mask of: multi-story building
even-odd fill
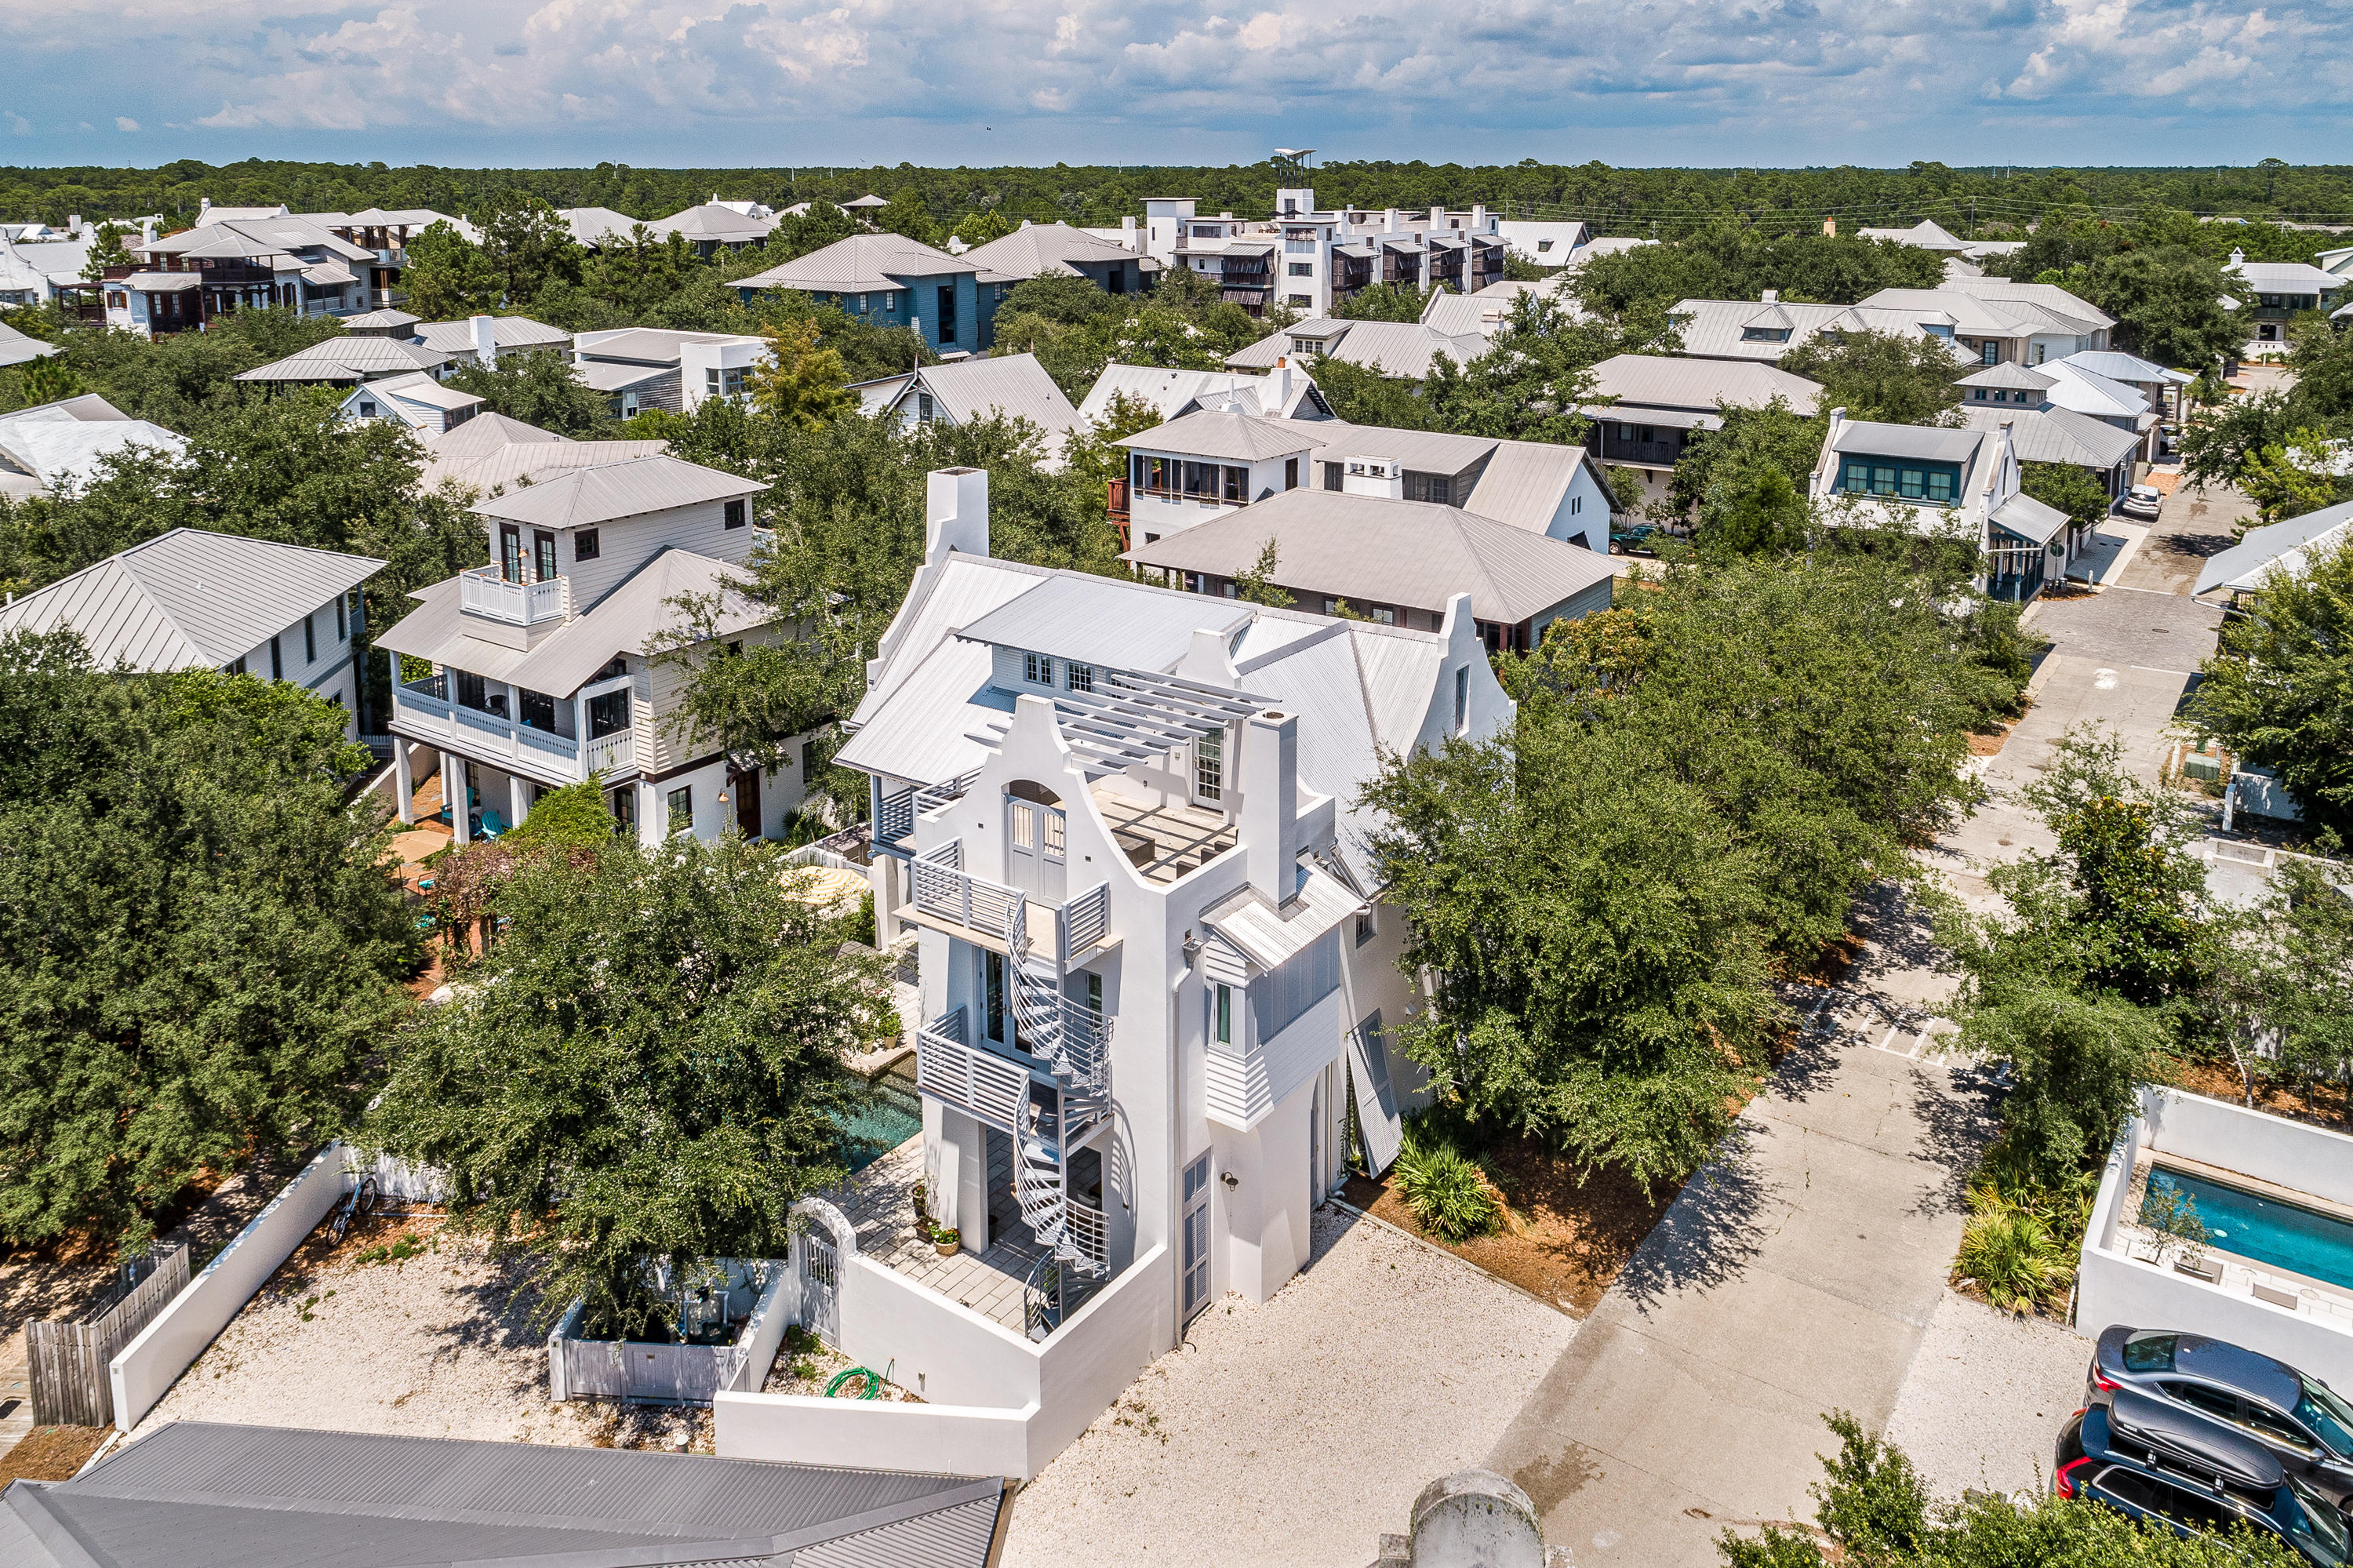
[[[992,344],[995,306],[1019,280],[892,232],[857,234],[733,284],[747,302],[766,289],[796,290],[876,325],[915,328],[934,351],[944,354],[985,350]]]
[[[742,567],[755,545],[750,503],[764,485],[666,456],[649,456],[548,477],[477,503],[491,545],[491,564],[417,592],[417,606],[375,641],[406,662],[410,678],[395,683],[391,726],[400,813],[411,821],[417,779],[437,769],[458,842],[521,822],[542,790],[597,778],[616,819],[650,845],[673,833],[773,835],[805,794],[807,757],[771,771],[736,768],[722,748],[675,721],[694,662],[784,635],[768,612],[744,597]],[[708,607],[708,617],[691,617],[681,599]]]
[[[919,956],[922,1024],[913,1033],[931,1215],[1021,1275],[1012,1319],[1051,1357],[1068,1316],[1097,1292],[1122,1357],[1166,1348],[1194,1315],[1229,1290],[1262,1302],[1308,1259],[1310,1213],[1342,1181],[1352,1108],[1370,1168],[1388,1163],[1422,1075],[1388,1047],[1389,1031],[1426,1002],[1399,969],[1405,918],[1385,901],[1360,794],[1386,753],[1497,734],[1512,715],[1461,593],[1435,631],[1348,621],[991,558],[986,472],[954,469],[930,476],[926,556],[875,661],[839,760],[871,779],[876,907],[883,941],[912,929]],[[984,1404],[957,1351],[983,1313],[942,1295],[900,1293],[893,1320],[902,1378],[927,1379],[934,1397]],[[1094,1408],[1049,1411],[1050,1428],[1065,1442],[1109,1401],[1098,1369]],[[839,1331],[854,1345],[867,1333],[845,1308]],[[1085,1381],[1041,1395],[1066,1405]]]
[[[2248,341],[2253,344],[2285,345],[2290,323],[2302,313],[2336,310],[2348,280],[2337,272],[2303,262],[2264,262],[2246,260],[2242,251],[2234,249],[2225,269],[2248,289],[2254,298],[2243,313],[2249,323]]]
[[[1696,432],[1722,429],[1724,408],[1763,408],[1778,399],[1799,416],[1810,418],[1817,410],[1822,388],[1819,384],[1765,364],[1672,355],[1618,355],[1593,366],[1592,376],[1599,401],[1581,409],[1589,420],[1585,442],[1599,461],[1637,469],[1655,482],[1671,473]]]
[[[1426,214],[1398,209],[1317,209],[1312,187],[1279,190],[1271,220],[1239,220],[1232,212],[1199,216],[1193,198],[1149,198],[1142,238],[1146,252],[1166,267],[1185,267],[1220,284],[1224,298],[1258,316],[1271,309],[1320,316],[1366,288],[1383,284],[1469,294],[1504,278],[1505,249],[1496,217],[1481,205],[1462,213],[1435,207]]]
[[[580,333],[572,339],[573,358],[582,382],[607,396],[616,415],[625,418],[649,409],[690,413],[709,397],[745,397],[747,374],[771,358],[765,338],[754,335],[634,327]]]

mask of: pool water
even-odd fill
[[[876,1084],[873,1097],[857,1112],[840,1118],[838,1124],[845,1137],[847,1162],[853,1171],[860,1170],[921,1131],[923,1124],[920,1098],[912,1078],[895,1071],[884,1075]]]
[[[2152,1194],[2170,1188],[2191,1200],[2214,1248],[2353,1290],[2353,1224],[2296,1205],[2262,1197],[2182,1171],[2161,1169],[2152,1172],[2149,1186]]]

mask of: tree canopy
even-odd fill
[[[2257,596],[2221,624],[2219,648],[2205,662],[2190,712],[2248,763],[2275,771],[2313,828],[2335,834],[2339,843],[2353,833],[2353,546],[2341,545],[2308,558],[2304,573],[2273,572]]]

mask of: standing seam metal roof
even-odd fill
[[[754,495],[766,491],[766,485],[662,454],[578,471],[478,503],[471,510],[481,516],[551,528],[586,525],[718,500]]]

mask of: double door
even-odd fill
[[[1009,885],[1048,902],[1060,902],[1066,894],[1067,819],[1057,797],[1037,786],[1021,781],[1009,788],[1007,796],[1007,880]]]

